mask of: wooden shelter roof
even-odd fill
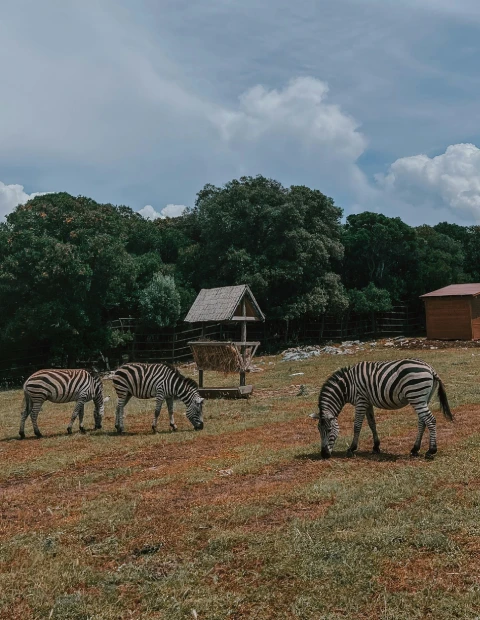
[[[185,318],[186,322],[230,321],[240,315],[239,306],[245,296],[249,312],[249,319],[264,321],[265,317],[259,307],[248,285],[233,286],[205,289],[201,290]]]
[[[480,295],[480,283],[468,283],[466,284],[455,284],[444,287],[428,293],[421,296],[421,298],[432,297],[466,296],[475,296]]]

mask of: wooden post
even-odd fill
[[[247,324],[246,320],[241,322],[241,342],[246,343],[247,328]],[[240,372],[240,386],[246,386],[246,375],[245,370]],[[241,352],[243,363],[245,369],[246,355],[246,346],[241,346]],[[242,316],[246,318],[246,307],[245,296],[242,301]]]
[[[198,384],[199,382],[199,387],[202,388],[204,387],[204,373],[203,369],[198,368],[199,375],[199,379]],[[206,324],[202,323],[202,329],[201,333],[202,339],[205,335],[205,325]]]

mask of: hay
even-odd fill
[[[247,372],[250,368],[255,346],[245,346],[245,363],[240,352],[236,345],[230,342],[218,342],[211,341],[207,346],[200,344],[196,347],[196,343],[191,343],[191,347],[195,363],[199,369],[205,370],[222,372],[225,374],[231,374],[241,372]]]

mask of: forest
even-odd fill
[[[0,340],[3,350],[26,343],[48,343],[50,350],[88,355],[120,343],[121,334],[109,328],[109,322],[120,317],[133,317],[151,330],[180,323],[200,288],[248,283],[267,318],[287,321],[301,317],[318,317],[325,313],[368,313],[387,310],[399,302],[420,309],[419,295],[451,283],[480,281],[480,226],[462,226],[445,222],[432,226],[411,227],[398,218],[368,211],[343,218],[343,210],[320,191],[303,186],[284,187],[280,182],[259,176],[235,179],[220,187],[208,184],[197,194],[195,205],[179,217],[147,220],[127,206],[102,205],[89,198],[60,193],[38,196],[11,212],[0,225]]]

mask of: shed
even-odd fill
[[[237,342],[213,341],[202,339],[195,341],[189,342],[199,373],[199,385],[201,395],[207,398],[247,398],[253,391],[253,385],[246,385],[246,373],[250,367],[251,361],[260,343],[247,341],[247,323],[266,320],[248,285],[232,286],[201,290],[185,318],[186,322],[204,323],[213,322],[236,322],[241,324],[241,340]],[[204,388],[204,370],[220,371],[225,373],[238,372],[240,376],[240,386],[228,388],[220,387],[214,387]]]
[[[449,340],[475,340],[480,339],[480,283],[471,283],[469,284],[455,284],[433,291],[421,296],[425,304],[427,335],[428,339]]]

